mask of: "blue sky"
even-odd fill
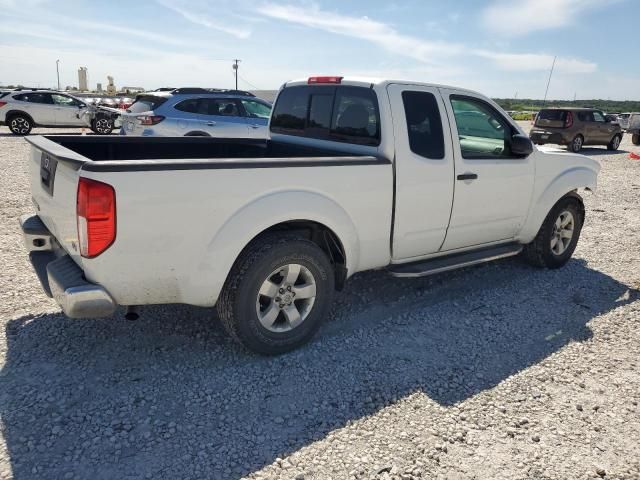
[[[72,0],[0,0],[0,84],[20,83],[25,85],[54,86],[56,82],[55,60],[60,59],[62,85],[77,85],[77,67],[88,66],[90,84],[105,83],[107,74],[115,77],[117,86],[212,86],[224,88],[233,87],[232,58],[241,58],[239,88],[276,89],[286,80],[316,74],[362,75],[449,84],[474,89],[494,97],[542,98],[553,56],[558,56],[549,92],[549,98],[585,98],[640,99],[640,73],[638,29],[640,2],[636,0],[581,0],[395,1],[217,0],[76,1]]]

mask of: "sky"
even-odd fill
[[[403,1],[341,0],[143,0],[133,1],[29,0],[0,0],[0,85],[17,84],[46,87],[56,87],[56,59],[59,63],[61,87],[78,84],[77,70],[81,65],[88,68],[90,87],[107,83],[107,75],[113,75],[117,86],[141,86],[150,89],[165,86],[193,86],[234,88],[232,59],[240,58],[239,89],[275,90],[288,80],[316,75],[353,75],[446,84],[477,90],[492,97],[543,98],[553,58],[557,57],[548,95],[550,99],[640,99],[640,40],[637,35],[640,6],[639,0],[409,0]]]

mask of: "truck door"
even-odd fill
[[[403,84],[391,84],[387,86],[392,111],[395,142],[395,174],[396,178],[395,209],[392,252],[395,260],[417,257],[437,252],[441,247],[444,240],[451,211],[453,197],[454,157],[449,127],[442,98],[436,88]]]
[[[455,190],[451,218],[442,251],[451,250],[511,239],[519,232],[524,222],[530,204],[534,180],[533,156],[521,157],[511,154],[509,146],[512,135],[519,132],[511,123],[490,101],[465,91],[441,89],[454,139],[455,173]]]

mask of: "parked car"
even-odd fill
[[[566,145],[570,151],[577,153],[586,145],[605,145],[610,150],[617,150],[622,139],[623,132],[620,125],[606,118],[601,111],[588,108],[553,108],[540,110],[536,117],[534,125],[530,132],[530,137],[536,145],[553,144]]]
[[[629,120],[630,116],[634,114],[633,112],[626,112],[618,115],[618,121],[620,125],[623,130],[627,130],[629,126]]]
[[[7,125],[12,133],[16,135],[28,135],[34,127],[89,127],[98,134],[109,134],[113,129],[113,119],[107,114],[87,105],[84,101],[65,93],[56,91],[35,89],[31,90],[18,89],[10,92],[0,99],[0,123]]]
[[[181,88],[173,90],[140,94],[122,117],[121,135],[154,136],[206,136],[230,138],[257,138],[266,139],[268,135],[267,126],[271,108],[269,103],[259,99],[248,92],[229,90],[218,90],[198,88]]]
[[[357,271],[384,269],[395,277],[419,277],[519,254],[536,267],[558,268],[567,263],[576,247],[586,213],[577,189],[595,190],[600,162],[577,154],[537,150],[521,128],[493,100],[472,91],[408,81],[399,82],[329,77],[313,77],[285,84],[279,92],[270,122],[270,139],[45,136],[29,138],[32,194],[37,214],[20,219],[28,251],[45,289],[70,317],[111,316],[117,305],[129,306],[128,317],[137,315],[132,306],[171,303],[216,307],[226,330],[246,347],[264,354],[277,354],[296,348],[311,338],[331,308],[333,292]]]
[[[627,133],[632,134],[632,143],[635,145],[640,145],[640,113],[634,113],[630,115],[628,120]]]

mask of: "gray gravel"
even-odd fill
[[[418,280],[394,279],[379,271],[356,275],[337,299],[332,316],[311,345],[278,358],[263,358],[247,353],[225,337],[213,310],[184,306],[150,307],[137,322],[127,322],[121,315],[104,320],[68,320],[43,293],[27,260],[17,225],[19,215],[31,211],[26,169],[27,143],[0,128],[0,265],[0,479],[258,478],[269,479],[640,479],[640,162],[626,158],[632,146],[627,135],[619,153],[611,154],[601,147],[584,150],[603,162],[598,195],[586,197],[587,221],[573,261],[558,271],[533,270],[515,259]]]

